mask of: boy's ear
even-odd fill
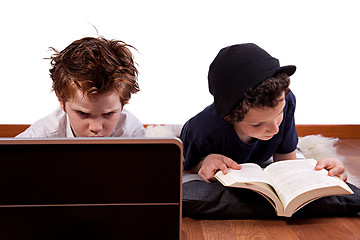
[[[65,103],[58,99],[61,109],[65,112],[66,112],[65,107]]]

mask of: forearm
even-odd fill
[[[289,153],[283,154],[274,153],[273,158],[275,163],[277,161],[288,160],[293,160],[297,159],[296,154],[296,150],[293,150],[295,151]]]
[[[197,174],[201,167],[203,162],[203,161],[202,159],[199,163],[192,168],[183,172],[187,173],[190,173]]]

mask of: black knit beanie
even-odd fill
[[[251,42],[246,44],[239,44],[223,48],[220,51],[211,64],[209,68],[208,79],[210,92],[214,98],[214,108],[216,113],[223,117],[229,114],[239,103],[242,99],[244,94],[249,88],[253,88],[272,76],[277,73],[283,72],[290,76],[295,73],[296,69],[295,65],[291,65],[280,67],[278,59],[274,58],[261,48]]]

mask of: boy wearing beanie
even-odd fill
[[[203,180],[208,182],[214,180],[214,175],[219,169],[226,175],[228,168],[241,169],[240,163],[252,162],[261,165],[272,157],[276,161],[296,159],[296,150],[298,138],[295,126],[294,115],[296,103],[295,97],[289,88],[290,81],[289,77],[295,73],[296,67],[292,65],[280,67],[279,61],[257,45],[251,44],[239,44],[223,48],[214,59],[210,66],[208,75],[209,89],[214,98],[214,102],[188,121],[184,126],[181,132],[181,137],[184,147],[184,171],[191,173],[197,173]],[[316,166],[317,170],[325,168],[329,171],[329,175],[336,175],[346,181],[347,177],[343,163],[339,159],[331,158],[326,158],[319,161]]]

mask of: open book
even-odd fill
[[[278,216],[291,217],[295,212],[308,203],[321,197],[333,195],[340,195],[353,194],[353,191],[349,188],[347,184],[338,177],[334,177],[328,176],[328,171],[324,169],[322,170],[315,170],[316,160],[312,159],[304,160],[288,160],[272,163],[263,170],[259,165],[252,163],[241,164],[243,169],[239,170],[229,169],[229,173],[225,175],[220,171],[215,174],[215,178],[221,182],[225,186],[251,189],[261,194],[268,199],[275,209]]]

